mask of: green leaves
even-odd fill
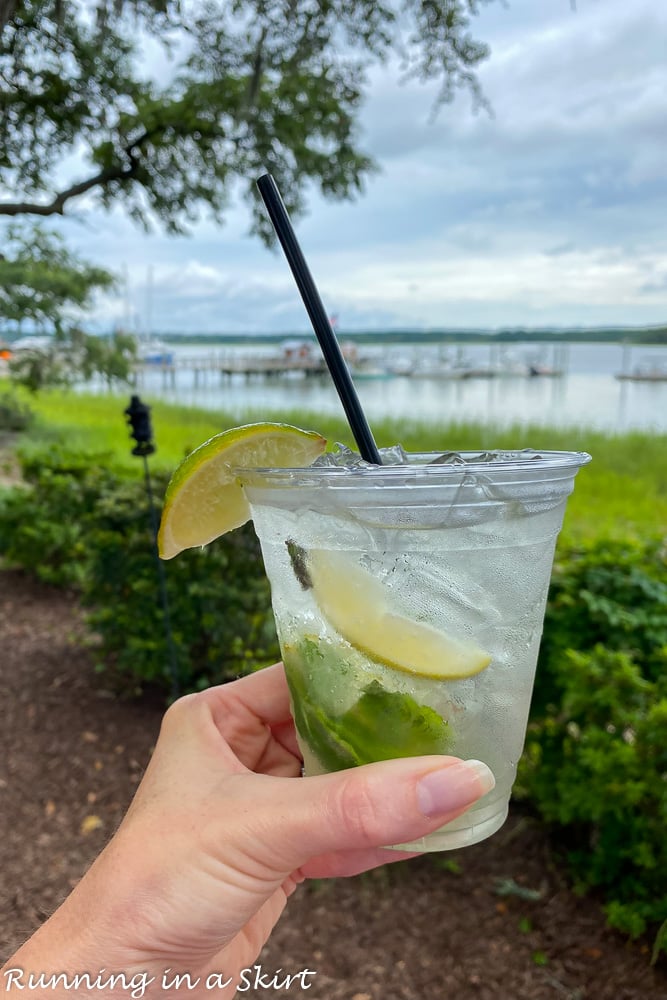
[[[8,228],[4,250],[0,258],[0,316],[4,321],[19,325],[26,322],[36,328],[60,329],[66,320],[88,306],[95,290],[110,288],[114,282],[114,276],[104,269],[90,265],[68,250],[59,236],[36,225],[24,227],[15,225]]]
[[[233,183],[239,180],[253,207],[255,231],[268,241],[273,237],[253,189],[253,179],[268,169],[274,174],[293,213],[303,208],[304,192],[312,181],[326,194],[338,198],[355,196],[375,166],[358,146],[357,118],[366,87],[368,66],[400,52],[408,75],[442,82],[441,100],[450,100],[457,88],[469,89],[477,106],[483,102],[474,71],[489,50],[472,39],[468,28],[478,5],[470,0],[408,0],[404,3],[369,0],[199,0],[185,9],[171,0],[137,0],[123,4],[101,3],[94,18],[87,9],[71,3],[52,4],[46,0],[20,0],[0,34],[0,177],[6,189],[16,191],[16,201],[0,203],[0,215],[58,214],[85,192],[94,192],[106,208],[120,201],[135,220],[146,226],[157,217],[171,233],[182,232],[204,209],[220,221]],[[148,36],[162,51],[167,69],[157,78],[147,78],[143,40]],[[81,165],[74,181],[59,187],[63,163],[75,152]]]
[[[545,627],[538,669],[538,681],[533,704],[535,714],[541,714],[550,700],[559,698],[559,685],[556,674],[566,649],[589,650],[598,644],[639,658],[643,675],[653,680],[662,672],[664,663],[661,651],[667,644],[667,548],[660,537],[641,542],[631,539],[599,539],[589,544],[572,548],[559,558],[554,569],[545,620]]]
[[[109,470],[109,456],[72,453],[53,447],[24,462],[24,475],[30,485],[0,494],[0,555],[10,563],[20,565],[48,583],[79,589],[95,639],[95,655],[116,686],[133,692],[148,684],[169,692],[170,678],[163,617],[160,605],[155,551],[145,487],[138,462],[135,478]],[[268,588],[256,539],[250,526],[203,550],[191,550],[166,566],[167,582],[182,690],[194,690],[228,679],[279,658]],[[159,477],[154,486],[157,496],[163,494],[167,477]]]
[[[351,669],[345,660],[351,651],[347,645],[305,638],[293,646],[283,648],[283,656],[295,711],[295,722],[300,735],[323,766],[330,772],[375,761],[403,757],[447,753],[451,744],[448,724],[432,708],[420,704],[408,694],[388,691],[376,680],[369,683],[355,703],[344,712],[334,711],[326,705],[331,699],[331,691],[346,686],[346,675]]]
[[[195,690],[234,677],[279,658],[268,589],[255,536],[249,526],[202,550],[190,550],[165,567],[181,688]],[[83,590],[83,600],[91,609],[88,622],[100,637],[100,657],[120,684],[141,685],[148,682],[167,688],[169,681],[163,619],[158,598],[154,543],[143,482],[117,484],[97,505],[89,525],[90,562]],[[160,481],[154,491],[160,496],[166,483]]]
[[[6,431],[15,432],[26,430],[34,421],[34,413],[24,400],[18,397],[14,391],[1,390],[0,395],[0,432]],[[3,467],[0,463],[0,471]]]
[[[609,922],[634,938],[667,919],[667,685],[667,575],[663,539],[648,539],[643,542],[605,540],[561,554],[552,582],[530,724],[519,781],[545,819],[558,828],[558,837],[580,887],[600,887],[606,896]],[[665,949],[664,936],[656,942],[656,949]]]
[[[24,323],[54,335],[50,345],[44,348],[18,353],[9,361],[12,380],[35,392],[47,386],[70,384],[79,376],[88,379],[97,373],[106,378],[109,385],[115,380],[128,382],[136,355],[136,343],[132,337],[118,333],[104,339],[87,335],[73,323],[89,307],[96,292],[114,287],[115,277],[106,270],[89,264],[68,250],[59,236],[36,225],[21,227],[13,224],[8,230],[4,256],[0,255],[0,318],[19,333]]]

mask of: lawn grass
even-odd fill
[[[373,422],[373,431],[380,447],[400,441],[408,451],[508,448],[562,449],[588,451],[594,461],[577,475],[575,491],[568,505],[563,535],[569,541],[608,536],[617,537],[629,534],[641,536],[667,532],[667,436],[640,432],[609,434],[582,428],[573,430],[525,426],[496,429],[483,424],[467,423],[452,424],[383,420]],[[24,448],[38,448],[64,439],[72,450],[88,451],[125,468],[135,468],[140,475],[140,463],[131,454],[132,444],[123,414],[129,396],[85,395],[52,391],[40,394],[32,403],[38,418],[36,425],[25,437]],[[331,440],[353,445],[349,430],[341,419],[299,411],[264,412],[250,411],[242,417],[154,401],[151,405],[154,431],[158,449],[150,462],[154,469],[173,469],[184,455],[212,435],[236,423],[275,419],[317,430]]]

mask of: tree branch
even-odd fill
[[[17,0],[0,0],[0,35],[6,24],[8,24],[16,9],[17,4]]]
[[[117,165],[108,167],[89,178],[73,185],[57,194],[50,203],[43,205],[36,203],[6,203],[0,202],[0,215],[11,216],[27,214],[42,216],[63,215],[65,204],[71,199],[79,196],[96,187],[104,187],[111,182],[117,180],[121,181],[130,179],[138,173],[139,161],[136,152],[148,138],[158,130],[147,130],[137,139],[124,148],[123,152],[127,155],[130,161],[129,165],[124,167]]]
[[[41,216],[50,216],[56,214],[63,215],[66,202],[98,186],[104,186],[114,180],[125,180],[131,178],[137,171],[138,161],[134,160],[129,167],[120,167],[108,168],[83,181],[73,185],[56,195],[49,204],[27,203],[0,203],[0,215],[13,216],[24,214],[29,214]]]
[[[267,26],[263,26],[257,44],[254,58],[252,75],[248,86],[247,107],[253,108],[260,88],[261,79],[264,67],[264,46],[268,31]]]

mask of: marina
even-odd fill
[[[515,424],[560,427],[586,427],[607,431],[646,430],[667,434],[667,345],[635,346],[619,343],[554,343],[522,342],[517,344],[378,342],[341,341],[347,362],[369,418],[451,423],[473,421],[494,428]],[[147,397],[225,413],[237,418],[302,411],[340,415],[342,411],[314,338],[294,337],[279,343],[253,343],[251,336],[235,344],[164,343],[156,339],[145,345],[133,374],[133,387]],[[76,386],[77,391],[108,392],[107,383],[93,380]],[[8,370],[9,360],[0,358],[0,374]]]
[[[449,380],[489,378],[560,376],[567,370],[568,345],[557,345],[553,352],[553,364],[531,357],[520,358],[496,345],[489,346],[487,360],[471,359],[460,345],[451,351],[438,348],[436,355],[405,347],[400,351],[390,348],[381,353],[377,348],[343,341],[341,348],[353,378],[361,380],[405,377]],[[135,381],[140,385],[146,372],[160,370],[166,383],[175,384],[177,371],[189,372],[198,385],[210,375],[252,377],[304,377],[326,375],[326,365],[317,345],[310,340],[288,340],[269,352],[251,348],[216,350],[189,354],[177,352],[167,345],[141,353],[135,369]]]
[[[624,370],[631,373],[649,357],[667,369],[667,347],[633,348],[629,354],[622,344],[517,344],[502,352],[501,346],[476,344],[438,346],[402,343],[358,345],[358,357],[347,360],[369,418],[451,423],[473,420],[492,427],[512,424],[565,427],[587,427],[610,431],[641,429],[667,434],[667,381],[616,378]],[[173,366],[145,365],[137,372],[137,385],[145,396],[223,412],[238,417],[295,410],[340,415],[341,407],[327,376],[302,360],[276,365],[276,345],[250,346],[246,343],[235,346],[171,345],[175,360]],[[104,392],[102,384],[86,388]],[[540,366],[539,373],[530,373],[530,366]]]

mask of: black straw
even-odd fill
[[[351,377],[320,296],[305,259],[275,181],[269,173],[258,178],[257,185],[294,277],[348,420],[362,458],[371,464],[381,465],[382,461],[370,428],[363,411]]]

